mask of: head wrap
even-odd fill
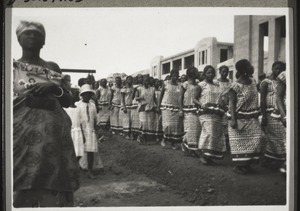
[[[26,31],[32,30],[37,31],[42,34],[42,35],[44,39],[44,43],[45,41],[45,31],[44,27],[41,23],[35,22],[21,21],[17,29],[16,30],[16,34],[18,38],[19,38],[22,33]]]

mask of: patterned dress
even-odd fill
[[[183,129],[183,122],[182,118],[179,113],[180,96],[181,90],[182,88],[180,84],[174,85],[169,81],[165,81],[165,89],[162,101],[161,103],[162,121],[164,136],[164,138],[174,141],[179,142],[181,142],[184,134]]]
[[[38,82],[51,82],[60,85],[61,74],[44,67],[14,61],[13,66],[13,72],[14,76],[13,81],[14,100],[13,117],[13,173],[14,207],[47,206],[48,204],[58,206],[73,206],[73,192],[79,188],[79,170],[75,152],[71,136],[71,120],[60,104],[57,98],[50,94],[40,97],[33,96],[29,93],[27,88],[28,84]]]
[[[229,92],[232,82],[230,79],[228,82],[226,82],[218,81],[218,82],[220,86],[220,90],[222,94],[222,102],[225,106],[226,110],[228,110],[229,102]],[[228,134],[228,119],[226,115],[224,115],[222,119],[222,123],[224,128],[224,135],[227,136]]]
[[[223,132],[224,128],[222,124],[222,119],[225,112],[223,108],[220,105],[222,93],[221,92],[219,83],[216,80],[212,83],[208,83],[205,81],[201,81],[199,85],[201,89],[201,95],[199,100],[201,105],[199,112],[199,119],[202,129],[198,146],[204,156],[211,158],[220,159],[224,156],[226,149],[225,137]]]
[[[286,130],[282,123],[281,124],[279,112],[277,109],[276,100],[276,92],[278,83],[276,80],[272,80],[268,78],[266,78],[261,82],[260,86],[261,90],[264,86],[267,90],[266,102],[267,110],[266,108],[267,113],[266,116],[267,120],[267,124],[264,129],[266,135],[267,141],[266,149],[265,154],[266,157],[277,160],[285,160],[286,158]]]
[[[131,132],[131,110],[133,109],[132,105],[134,89],[131,87],[124,87],[126,88],[122,88],[121,91],[122,94],[125,94],[125,104],[127,111],[127,113],[124,113],[123,110],[123,104],[122,102],[122,107],[120,111],[120,114],[119,118],[121,122],[122,120],[122,127],[123,131],[128,133]]]
[[[154,123],[155,133],[157,136],[161,137],[163,136],[162,121],[162,115],[159,113],[155,112],[155,119]],[[160,98],[161,94],[161,90],[155,90],[155,95],[157,102]],[[155,106],[157,106],[156,104]]]
[[[139,133],[140,125],[139,113],[137,107],[138,109],[138,103],[135,98],[134,98],[132,102],[131,117],[131,132],[135,133],[135,134]],[[141,85],[134,85],[135,88],[137,88]]]
[[[100,94],[100,96],[98,100],[98,103],[101,108],[98,113],[97,116],[97,121],[98,125],[103,126],[105,126],[109,124],[110,118],[109,103],[111,95],[111,91],[109,88],[105,88],[101,86],[100,86],[98,90],[99,90]]]
[[[140,133],[144,135],[156,135],[155,129],[155,117],[154,106],[155,108],[154,99],[155,91],[153,87],[150,87],[146,88],[142,86],[138,88],[139,96],[140,97],[145,99],[139,101],[138,106],[139,115],[140,121]]]
[[[111,130],[114,131],[121,131],[122,129],[122,123],[119,118],[121,105],[121,88],[113,87],[112,90],[113,92],[112,107],[110,114],[110,118]]]
[[[261,146],[263,137],[263,133],[259,123],[258,118],[260,112],[258,104],[258,94],[256,82],[252,81],[251,85],[245,85],[235,82],[232,84],[231,89],[237,93],[236,113],[237,119],[237,128],[228,127],[229,136],[229,140],[231,151],[232,161],[237,164],[250,164],[259,160],[261,150]],[[229,119],[231,117],[228,112]]]
[[[195,84],[191,84],[191,83],[187,81],[181,85],[186,90],[184,94],[183,102],[184,122],[184,130],[185,134],[183,138],[183,144],[185,144],[186,148],[190,150],[198,150],[198,144],[200,136],[201,131],[201,127],[197,112],[197,108],[193,102],[193,100],[196,95],[197,91],[199,91],[199,85]]]

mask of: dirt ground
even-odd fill
[[[254,173],[247,175],[238,175],[233,173],[231,161],[228,154],[214,166],[203,166],[197,158],[185,156],[181,150],[173,150],[168,147],[163,148],[159,145],[141,145],[135,141],[131,140],[125,140],[122,136],[114,135],[108,140],[101,143],[100,154],[104,164],[104,172],[98,175],[97,179],[93,180],[89,179],[83,172],[81,175],[81,188],[75,192],[75,202],[77,206],[87,207],[94,206],[112,207],[127,206],[202,206],[225,205],[284,205],[286,202],[286,179],[279,173],[259,166],[254,166]]]

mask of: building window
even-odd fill
[[[226,49],[220,49],[220,63],[226,61],[228,58],[228,50]]]
[[[207,64],[207,50],[202,50],[204,51],[199,52],[199,64],[202,65]]]
[[[168,63],[162,64],[162,74],[166,74],[170,73],[170,62]]]
[[[269,26],[268,22],[266,22],[259,25],[259,45],[258,60],[259,58],[258,67],[258,75],[260,75],[264,73],[264,71],[266,71],[264,67],[265,65],[265,58],[268,54],[268,45],[269,41],[268,34]]]
[[[186,69],[192,66],[194,66],[194,55],[191,55],[184,58],[184,68]]]
[[[182,60],[180,59],[176,59],[178,60],[173,61],[173,68],[179,70],[183,69],[182,68]]]
[[[281,38],[285,38],[286,36],[286,21],[285,16],[281,16],[283,17],[276,18],[276,27],[278,27],[280,32],[280,36]]]
[[[154,66],[153,71],[154,69],[153,73],[154,72],[153,76],[155,76],[153,77],[157,76],[157,66]]]

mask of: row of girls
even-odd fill
[[[236,63],[236,81],[232,82],[227,78],[229,70],[225,65],[219,68],[221,78],[215,79],[215,68],[209,65],[205,67],[200,82],[197,68],[193,67],[188,68],[186,74],[187,80],[179,80],[179,70],[171,70],[170,78],[162,83],[158,80],[147,76],[138,76],[134,86],[132,77],[128,76],[123,87],[120,76],[116,78],[115,85],[110,89],[106,87],[106,80],[101,81],[97,96],[99,100],[100,110],[98,114],[98,122],[102,127],[107,129],[107,124],[110,118],[111,133],[124,135],[128,139],[136,139],[140,142],[147,143],[152,140],[159,141],[163,147],[169,142],[173,149],[177,149],[179,143],[183,151],[189,155],[199,156],[202,164],[207,165],[213,165],[215,159],[222,159],[229,148],[234,165],[233,172],[240,174],[246,174],[253,171],[252,164],[258,163],[263,152],[263,166],[278,169],[285,174],[286,144],[285,115],[277,105],[278,81],[285,69],[285,62],[274,62],[272,69],[272,74],[258,84],[253,78],[254,68],[248,60],[242,59]]]

